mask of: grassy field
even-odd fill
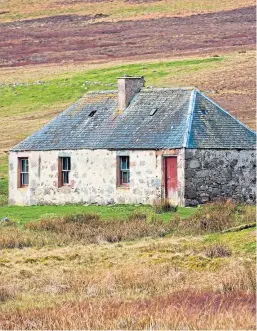
[[[253,70],[255,58],[255,51],[250,51],[246,53],[236,53],[220,56],[200,58],[190,58],[179,60],[170,60],[154,62],[133,63],[125,65],[110,65],[104,68],[102,65],[85,69],[81,66],[55,67],[47,66],[31,69],[6,69],[0,70],[0,78],[4,84],[0,87],[1,100],[0,105],[0,113],[2,120],[0,124],[1,136],[0,151],[7,150],[43,125],[88,91],[108,89],[115,89],[118,76],[126,74],[144,75],[148,86],[196,86],[204,91],[215,100],[219,102],[240,119],[253,128],[255,124],[253,113],[254,101],[254,75]],[[239,69],[236,73],[235,66]],[[244,83],[247,78],[247,84]]]
[[[1,258],[0,291],[0,329],[7,329],[203,329],[207,330],[222,329],[255,329],[255,228],[222,233],[223,230],[242,224],[254,222],[255,216],[255,207],[238,206],[228,203],[205,206],[185,219],[169,214],[169,221],[148,220],[148,209],[127,209],[128,220],[116,218],[106,223],[107,213],[97,207],[88,213],[53,218],[46,216],[36,221],[28,222],[22,227],[16,223],[1,224],[0,231]],[[123,208],[123,213],[127,207],[123,206],[116,209]]]
[[[100,19],[105,21],[126,20],[132,20],[144,18],[151,18],[173,16],[180,16],[196,14],[200,13],[213,12],[255,5],[254,0],[228,0],[221,2],[217,0],[194,0],[196,1],[189,0],[175,1],[171,0],[153,1],[126,1],[122,0],[102,1],[98,1],[54,0],[23,0],[18,2],[14,0],[1,1],[0,6],[1,15],[0,16],[0,21],[4,22],[8,21],[34,18],[58,15],[76,14],[83,15],[90,15],[95,20],[100,13]]]
[[[50,214],[59,216],[66,215],[71,215],[75,213],[83,212],[88,213],[98,213],[103,219],[110,220],[114,218],[125,219],[132,213],[136,211],[141,212],[152,214],[154,211],[153,207],[149,206],[124,205],[104,206],[97,206],[91,205],[87,206],[79,205],[62,205],[58,206],[4,206],[0,207],[0,218],[7,217],[22,224],[32,220],[35,220]],[[185,208],[179,207],[177,214],[184,218],[190,216],[196,212],[196,209],[189,207]],[[161,220],[168,221],[173,214],[164,213],[156,216]]]

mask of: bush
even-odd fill
[[[153,204],[154,209],[156,213],[169,212],[169,211],[176,212],[177,212],[178,206],[176,206],[172,205],[168,199],[158,199],[160,200],[155,200]]]

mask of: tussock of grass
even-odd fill
[[[199,235],[209,233],[221,232],[232,227],[250,222],[256,222],[255,208],[251,206],[238,205],[233,203],[215,202],[217,203],[207,204],[202,208],[198,210],[196,214],[186,219],[182,219],[179,217],[176,218],[174,229],[177,233],[186,234],[192,234]]]
[[[173,227],[172,222],[164,223],[160,221],[148,222],[147,219],[147,215],[142,213],[134,213],[126,220],[114,219],[108,222],[101,219],[98,214],[76,214],[72,216],[56,217],[43,219],[25,224],[25,228],[34,231],[50,231],[55,233],[64,235],[67,241],[79,241],[85,244],[99,243],[104,242],[110,242],[110,243],[128,240],[133,240],[139,238],[148,236],[161,237],[168,233]]]
[[[2,301],[2,303],[7,301],[8,300],[13,299],[15,297],[15,293],[13,289],[14,288],[7,287],[9,286],[0,286],[0,304]]]
[[[211,258],[226,257],[230,256],[232,255],[232,251],[228,246],[221,243],[217,243],[210,245],[206,247],[205,252],[206,256]]]
[[[45,231],[38,233],[34,231],[23,230],[19,227],[13,225],[6,227],[0,229],[0,249],[9,249],[31,247],[35,246],[36,247],[41,247],[47,245],[63,245],[65,240],[61,236],[57,235],[50,234]]]
[[[221,288],[222,292],[226,293],[228,292],[232,292],[236,293],[237,292],[244,291],[254,293],[256,292],[256,267],[257,266],[252,263],[246,261],[241,265],[230,265],[224,272],[221,278]]]
[[[153,204],[154,209],[156,213],[169,212],[169,211],[176,212],[177,212],[178,208],[178,206],[174,206],[169,200],[170,199],[158,199],[160,200],[155,200]]]

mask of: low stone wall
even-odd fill
[[[254,203],[256,200],[256,192],[255,188],[256,182],[256,154],[254,150],[240,150],[188,149],[185,153],[185,193],[186,205],[195,205],[199,203],[205,203],[209,201],[214,201],[221,198],[231,198],[238,201],[250,203]]]

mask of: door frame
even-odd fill
[[[166,181],[167,183],[166,178],[167,175],[166,170],[166,158],[171,158],[169,157],[176,158],[177,160],[177,165],[178,163],[178,156],[177,154],[173,155],[175,154],[172,154],[168,155],[163,155],[162,158],[162,182],[163,192],[163,196],[161,196],[165,199],[167,199],[167,196]],[[178,175],[178,168],[177,170],[177,177]]]

